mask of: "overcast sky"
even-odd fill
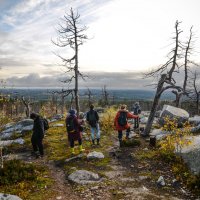
[[[167,54],[172,47],[170,46],[174,31],[174,25],[176,20],[182,21],[180,27],[183,31],[181,38],[184,42],[189,35],[189,30],[192,25],[196,38],[195,47],[196,51],[192,59],[199,63],[200,61],[200,11],[200,0],[92,0],[0,0],[0,79],[5,79],[8,85],[12,85],[15,87],[46,87],[63,86],[60,82],[64,75],[63,69],[58,65],[62,62],[52,53],[59,51],[62,55],[62,51],[57,48],[52,44],[51,39],[57,37],[56,28],[60,20],[71,7],[78,11],[81,16],[81,22],[89,28],[86,33],[90,39],[80,49],[79,64],[80,70],[91,75],[87,82],[80,82],[82,87],[102,87],[105,83],[108,88],[121,88],[144,89],[144,85],[148,85],[148,81],[143,79],[141,73],[151,69],[165,62]]]

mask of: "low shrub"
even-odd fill
[[[9,160],[4,163],[4,167],[0,169],[0,177],[1,177],[0,181],[0,185],[10,185],[23,181],[31,181],[36,180],[37,176],[35,168],[32,164],[27,164],[20,160]]]

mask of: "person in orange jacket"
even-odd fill
[[[131,114],[126,108],[128,107],[125,105],[121,105],[120,109],[117,113],[115,117],[114,124],[115,127],[118,132],[119,145],[121,146],[122,142],[123,130],[126,130],[126,139],[128,139],[130,132],[130,124],[128,123],[128,119],[130,118],[134,118],[134,119],[138,118],[138,115],[135,115]]]

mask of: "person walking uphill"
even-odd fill
[[[33,133],[31,139],[33,149],[34,153],[34,155],[37,157],[35,158],[42,157],[43,157],[44,154],[43,145],[44,132],[45,132],[44,128],[44,124],[43,120],[39,115],[35,113],[31,113],[30,116],[30,118],[34,120],[33,129]],[[39,149],[39,153],[38,151]]]
[[[117,113],[114,120],[114,127],[115,125],[117,132],[118,130],[118,136],[120,148],[122,143],[123,130],[126,130],[126,139],[128,139],[130,132],[130,124],[128,124],[128,120],[129,118],[133,118],[135,119],[139,117],[136,115],[131,114],[127,109],[126,111],[126,105],[121,105],[120,109]]]
[[[91,132],[91,137],[93,146],[95,143],[95,134],[96,132],[97,145],[101,144],[100,143],[100,130],[98,120],[99,122],[99,116],[97,112],[97,111],[94,110],[94,105],[90,105],[90,111],[87,112],[86,119],[90,126]]]
[[[69,111],[69,115],[67,116],[65,121],[66,123],[66,127],[68,135],[68,140],[70,144],[70,150],[72,155],[76,154],[75,153],[74,148],[74,142],[78,140],[79,146],[79,151],[80,153],[84,151],[85,149],[82,148],[82,136],[81,132],[82,130],[81,125],[78,121],[76,114],[76,111],[72,109],[72,110]]]

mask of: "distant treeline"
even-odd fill
[[[154,99],[155,91],[149,90],[132,90],[120,89],[116,90],[112,89],[107,89],[108,94],[108,98],[112,101],[133,100],[150,100]],[[29,97],[34,100],[50,100],[52,97],[53,93],[62,91],[60,90],[62,89],[38,89],[30,88],[24,89],[19,88],[21,89],[1,89],[0,92],[1,93],[10,95],[13,98],[18,98],[23,96],[25,97]],[[90,89],[91,93],[91,98],[98,100],[102,98],[102,90],[100,89]],[[161,99],[164,100],[172,100],[176,97],[169,91],[167,91],[162,95]],[[79,92],[80,99],[87,99],[88,97],[88,90],[86,89],[80,89]],[[59,95],[57,95],[58,97],[58,101],[60,100]],[[71,96],[67,97],[70,98],[70,97]]]

